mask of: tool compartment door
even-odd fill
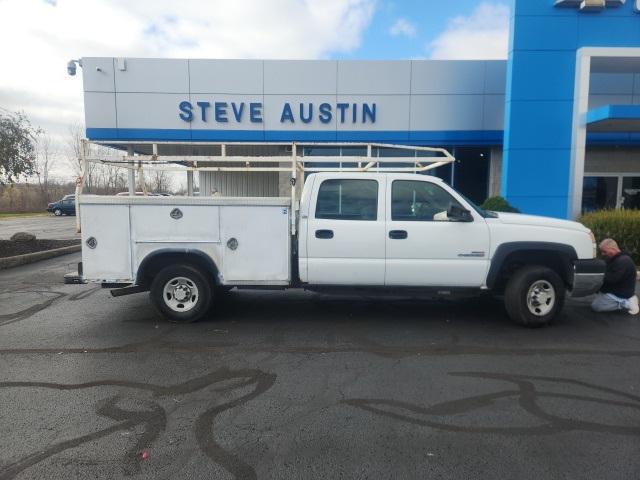
[[[221,211],[221,238],[223,253],[223,262],[222,275],[225,284],[268,284],[272,282],[276,284],[284,284],[290,282],[290,264],[289,207],[283,206],[222,206]]]

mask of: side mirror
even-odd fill
[[[451,205],[447,213],[448,219],[455,222],[472,222],[473,218],[470,211],[461,207],[457,205]]]

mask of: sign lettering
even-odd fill
[[[341,124],[349,123],[358,124],[376,123],[377,109],[376,103],[322,103],[318,105],[310,102],[306,103],[292,104],[286,101],[280,111],[280,124],[310,124],[315,119],[324,124],[330,123],[335,116],[337,122]],[[259,102],[219,102],[199,101],[194,104],[189,101],[181,101],[178,106],[178,117],[185,122],[193,122],[196,118],[205,123],[213,122],[218,123],[225,123],[234,122],[240,124],[248,117],[248,121],[252,123],[263,123],[263,104]]]

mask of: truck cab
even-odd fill
[[[491,251],[489,228],[481,212],[475,209],[458,193],[436,177],[410,174],[336,174],[324,173],[310,176],[305,185],[300,215],[300,277],[303,282],[316,285],[331,284],[339,285],[406,286],[421,287],[425,286],[480,287],[484,285]]]

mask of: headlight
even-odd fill
[[[592,231],[589,231],[589,234],[592,242],[593,252],[593,257],[591,258],[596,258],[597,256],[597,244],[595,236]]]

